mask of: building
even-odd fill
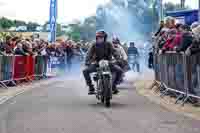
[[[17,32],[23,32],[27,31],[27,26],[18,26],[16,29]]]

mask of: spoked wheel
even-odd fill
[[[105,101],[104,97],[101,97],[101,103],[104,103]]]
[[[105,107],[110,107],[111,106],[112,92],[112,87],[111,83],[112,81],[109,77],[105,77],[103,85],[104,87],[104,94],[103,92],[104,96],[104,101]]]

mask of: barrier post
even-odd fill
[[[197,86],[200,90],[200,65],[198,63],[197,68],[197,84],[198,82]]]

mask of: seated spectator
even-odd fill
[[[193,38],[190,27],[188,25],[185,25],[181,26],[181,28],[182,32],[181,30],[182,34],[182,39],[181,43],[176,49],[177,52],[181,52],[181,51],[185,52],[190,45],[192,44]]]

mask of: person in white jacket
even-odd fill
[[[128,57],[126,53],[124,48],[122,47],[119,39],[117,38],[113,38],[112,42],[115,50],[116,50],[120,57],[120,59],[121,60],[117,61],[119,66],[125,71],[125,72],[129,70],[128,59]]]
[[[116,53],[119,53],[121,59],[125,61],[129,60],[128,59],[128,57],[124,49],[121,45],[120,40],[117,38],[113,38],[113,42],[112,40],[115,50],[118,52]]]

